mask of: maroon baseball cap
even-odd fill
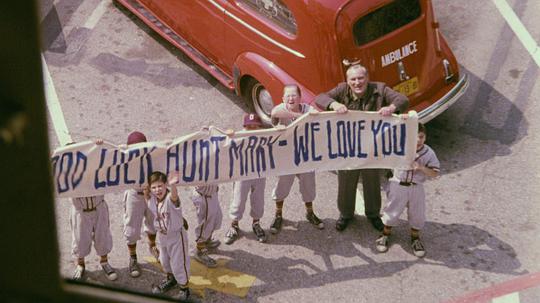
[[[261,120],[259,116],[257,114],[253,113],[249,113],[244,115],[244,121],[243,125],[244,127],[250,125],[257,126],[261,126],[263,125]]]
[[[132,144],[144,142],[147,142],[147,140],[144,134],[140,132],[136,131],[135,131],[133,132],[132,132],[128,135],[127,144]]]

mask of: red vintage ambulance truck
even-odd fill
[[[408,96],[410,100],[410,109],[417,110],[421,122],[427,122],[436,117],[459,99],[468,86],[467,74],[461,74],[456,59],[442,35],[430,0],[188,0],[116,0],[171,43],[183,51],[224,85],[244,97],[248,104],[268,123],[272,106],[280,102],[284,84],[297,83],[301,89],[304,102],[311,103],[315,96],[332,88],[339,82],[345,81],[346,63],[360,61],[369,71],[371,80],[381,81]]]

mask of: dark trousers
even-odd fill
[[[365,215],[369,218],[379,217],[380,213],[381,205],[380,178],[380,169],[358,169],[356,170],[342,170],[338,171],[338,196],[337,200],[338,208],[342,217],[347,218],[352,218],[354,214],[356,199],[356,191],[360,173],[362,177],[364,204],[365,202]]]

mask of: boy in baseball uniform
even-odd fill
[[[227,244],[232,244],[239,236],[239,222],[242,218],[244,213],[247,199],[249,194],[251,207],[250,214],[252,218],[252,229],[258,241],[262,243],[266,242],[266,235],[260,224],[260,219],[264,213],[264,197],[266,181],[266,178],[257,178],[233,183],[233,198],[229,208],[229,215],[232,220],[231,226],[225,236],[224,242]],[[256,130],[262,128],[263,124],[259,117],[255,113],[244,114],[244,122],[243,124],[244,130]]]
[[[181,205],[176,186],[179,180],[178,173],[171,173],[169,178],[161,172],[153,172],[148,179],[148,185],[144,191],[144,196],[154,216],[154,224],[155,228],[158,232],[158,240],[160,252],[159,258],[162,266],[167,275],[166,279],[156,285],[152,285],[152,292],[157,294],[166,292],[177,284],[180,284],[180,291],[178,295],[178,299],[185,300],[189,297],[190,293],[188,286],[190,267],[190,261],[188,250],[187,223],[183,217]]]
[[[440,171],[440,163],[435,153],[425,142],[427,136],[425,126],[419,123],[416,153],[413,169],[407,170],[394,170],[394,176],[389,180],[387,192],[387,204],[383,211],[382,220],[384,224],[384,228],[382,233],[376,241],[376,247],[379,252],[386,252],[388,249],[388,242],[392,227],[396,225],[401,214],[408,207],[408,220],[411,227],[411,243],[413,254],[418,257],[423,257],[425,254],[425,249],[423,244],[420,239],[419,234],[425,223],[425,194],[423,184],[428,177],[433,178],[438,176]]]
[[[100,256],[100,264],[107,278],[112,281],[117,279],[117,273],[108,262],[108,255],[112,249],[113,243],[110,229],[109,214],[108,208],[103,195],[97,195],[93,196],[72,198],[72,204],[70,222],[72,233],[72,253],[77,259],[77,265],[73,277],[74,280],[81,280],[85,272],[85,257],[90,254],[92,241],[97,254]],[[95,141],[96,146],[103,144],[103,140],[99,139]]]
[[[154,218],[145,200],[142,187],[137,186],[136,188],[129,189],[125,191],[123,200],[124,202],[124,228],[123,233],[127,244],[130,257],[128,268],[129,273],[133,277],[137,277],[142,273],[137,261],[137,242],[141,237],[141,230],[144,220],[144,232],[147,234],[149,242],[149,251],[155,258],[159,260],[159,251],[156,245],[156,231],[154,227]],[[145,135],[137,130],[128,135],[127,142],[127,146],[138,143],[147,142]]]
[[[219,203],[218,194],[219,189],[217,185],[202,185],[200,186],[196,186],[193,191],[192,200],[196,208],[197,220],[198,223],[195,229],[196,243],[196,249],[193,257],[202,264],[208,267],[212,268],[217,266],[217,262],[208,255],[208,249],[212,249],[217,247],[220,245],[220,241],[212,238],[213,232],[221,227],[222,221],[222,211]]]
[[[306,208],[306,219],[317,228],[324,229],[324,224],[314,213],[312,203],[316,196],[315,172],[309,172],[305,173],[280,176],[277,184],[272,193],[272,197],[276,205],[276,213],[269,230],[274,234],[280,231],[282,224],[282,214],[283,204],[291,189],[295,178],[299,179],[300,192]],[[283,99],[283,103],[274,107],[271,114],[272,122],[279,130],[290,124],[297,118],[311,111],[316,111],[310,105],[301,103],[301,93],[299,87],[295,84],[290,84],[284,86]]]

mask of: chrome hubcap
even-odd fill
[[[255,110],[259,116],[260,116],[264,123],[269,124],[271,123],[270,115],[274,104],[271,96],[267,89],[262,85],[262,84],[258,83],[253,86],[252,93],[252,99]]]

